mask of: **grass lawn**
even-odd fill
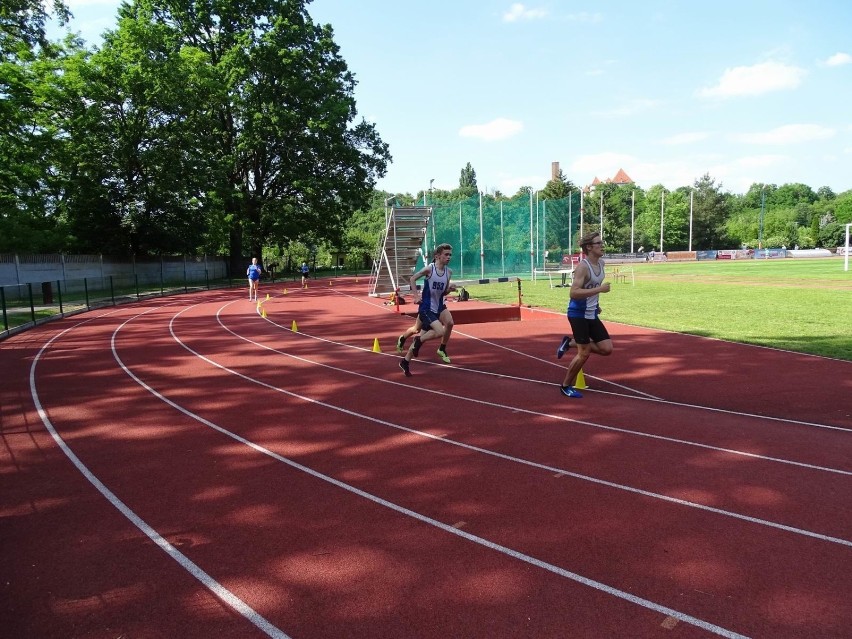
[[[607,280],[613,284],[611,292],[600,296],[603,320],[656,328],[837,358],[852,361],[852,270],[845,272],[842,258],[823,259],[743,260],[642,264],[607,267]],[[524,304],[564,311],[568,300],[568,288],[551,288],[546,278],[533,282],[525,278],[522,285]],[[517,304],[517,284],[467,285],[472,297],[485,301]],[[626,281],[615,281],[615,268],[626,275]]]

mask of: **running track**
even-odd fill
[[[428,342],[406,379],[398,368],[393,343],[410,321],[364,295],[366,284],[336,279],[334,287],[264,288],[266,319],[237,291],[194,294],[99,310],[50,323],[1,342],[0,556],[2,636],[15,638],[260,637],[324,638],[667,637],[852,637],[852,363],[611,324],[616,354],[590,360],[585,373],[590,387],[583,400],[566,400],[557,391],[565,366],[552,355],[567,323],[559,314],[531,313],[521,322],[457,325],[449,350],[454,364],[442,365]],[[377,337],[384,353],[370,352]]]

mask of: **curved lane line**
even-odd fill
[[[756,459],[842,475],[852,476],[852,471],[816,465],[726,448],[665,436],[556,415],[454,394],[448,391],[439,391],[418,387],[420,391],[488,406],[505,409],[533,416],[546,418],[639,437],[653,439]],[[287,353],[255,341],[240,334],[225,326],[220,317],[221,311],[234,302],[228,302],[217,311],[217,320],[222,328],[236,337],[256,346],[295,360],[370,380],[407,388],[412,387],[408,384],[387,379],[377,379],[369,375],[337,367]],[[337,342],[299,332],[297,334],[312,339],[330,344],[342,345],[349,348],[371,352],[367,349]],[[703,410],[715,410],[699,406],[693,406],[671,402],[661,402],[665,404]],[[516,377],[494,374],[505,378],[534,383],[543,383],[528,378]],[[613,393],[607,393],[627,398],[648,401],[656,401],[645,398]],[[738,413],[732,413],[739,416],[763,420],[763,416]],[[482,372],[477,370],[459,367],[452,367],[461,371]],[[279,328],[286,328],[266,318],[268,322]],[[182,344],[176,336],[175,340]],[[597,391],[603,393],[607,391]]]
[[[389,509],[476,544],[501,553],[523,562],[634,604],[700,628],[716,635],[732,639],[748,639],[746,636],[684,613],[548,563],[526,554],[469,533],[379,497],[310,468],[270,450],[218,425],[172,401],[148,385],[127,368],[114,348],[115,337],[127,321],[117,328],[113,336],[113,355],[123,370],[144,389],[162,401],[185,415],[214,430],[260,453],[316,478]],[[350,415],[389,425],[393,424],[372,418],[260,382],[211,360],[193,350],[175,335],[173,323],[190,306],[175,314],[170,323],[170,331],[175,341],[195,356],[224,371],[246,380],[304,401],[336,410]],[[462,445],[467,448],[476,448]]]
[[[30,387],[31,395],[38,413],[51,436],[62,451],[85,478],[122,514],[145,535],[224,603],[229,606],[269,637],[276,639],[290,639],[288,635],[281,631],[217,581],[164,538],[115,495],[108,487],[96,477],[71,449],[57,432],[42,405],[38,395],[35,379],[36,367],[43,354],[55,340],[86,322],[82,322],[60,332],[43,345],[34,359],[30,371]],[[114,333],[111,342],[115,357]],[[138,317],[156,309],[150,309],[134,317]],[[120,325],[118,330],[131,319]]]

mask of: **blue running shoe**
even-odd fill
[[[572,338],[571,335],[567,335],[562,338],[560,345],[557,350],[556,355],[558,359],[561,359],[570,345],[570,342]]]
[[[397,339],[396,349],[398,353],[403,353],[404,351],[405,337],[406,336],[402,335]]]
[[[570,386],[561,386],[561,393],[567,397],[576,398],[581,398],[584,396],[578,391]]]

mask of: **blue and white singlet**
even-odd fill
[[[420,308],[421,311],[429,310],[436,314],[440,314],[444,306],[444,293],[449,285],[450,273],[450,269],[445,267],[443,272],[439,272],[436,264],[430,264],[430,273],[426,277],[423,286]]]
[[[599,295],[596,294],[584,299],[570,299],[567,310],[568,317],[595,319],[599,313]],[[589,273],[589,278],[583,288],[590,289],[601,286],[605,277],[604,260],[599,260],[597,273],[591,263],[583,256],[582,261],[586,262]]]

